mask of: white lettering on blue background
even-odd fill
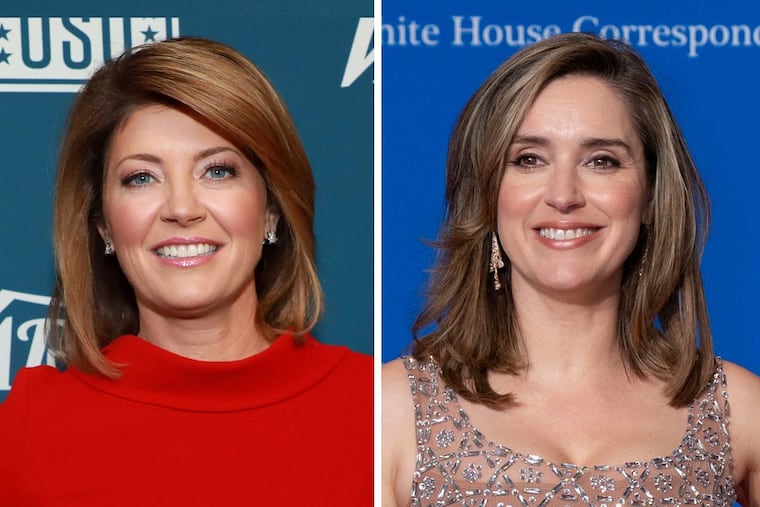
[[[604,39],[621,39],[636,47],[686,48],[685,55],[695,59],[704,48],[717,48],[760,47],[760,25],[739,24],[678,24],[608,23],[594,15],[584,14],[576,18],[567,26],[563,27],[557,23],[543,25],[535,24],[510,24],[478,15],[463,16],[459,15],[451,16],[449,45],[457,47],[490,48],[494,47],[513,47],[518,48],[567,31],[595,33]],[[399,15],[396,22],[382,24],[382,44],[392,47],[437,47],[445,28],[433,23],[426,23]]]
[[[179,17],[131,17],[127,18],[73,17],[0,17],[0,92],[77,92],[100,64],[119,55],[126,49],[142,44],[162,40],[179,35]]]
[[[12,314],[2,317],[0,321],[0,391],[6,391],[10,389],[13,375],[11,368],[15,342],[20,341],[28,344],[28,352],[24,366],[30,367],[42,364],[55,365],[55,361],[51,354],[47,354],[45,343],[45,331],[46,321],[44,314],[51,298],[44,296],[0,289],[0,314],[14,302],[30,303],[34,305],[39,305],[39,313],[44,316],[22,321]]]

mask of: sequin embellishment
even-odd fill
[[[414,400],[417,431],[417,460],[412,489],[412,505],[416,507],[472,506],[483,507],[549,507],[683,506],[730,507],[736,500],[735,484],[731,472],[732,462],[728,426],[728,407],[725,376],[719,359],[711,384],[689,407],[687,428],[679,446],[672,455],[614,466],[578,466],[566,463],[555,464],[533,455],[523,455],[489,440],[472,425],[467,415],[459,405],[456,394],[442,383],[435,362],[421,363],[407,356],[404,360]]]

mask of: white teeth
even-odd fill
[[[217,246],[200,242],[199,244],[179,245],[171,245],[162,247],[157,250],[158,255],[164,257],[186,258],[209,254],[217,250]]]
[[[553,240],[571,240],[592,234],[597,229],[591,228],[563,229],[545,228],[540,228],[539,231],[540,236]]]

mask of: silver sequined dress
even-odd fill
[[[652,506],[732,506],[736,499],[728,426],[729,414],[725,375],[719,359],[711,382],[689,408],[687,426],[680,444],[669,456],[608,466],[580,466],[564,463],[553,463],[537,456],[520,454],[501,444],[490,441],[474,427],[458,402],[456,394],[442,382],[435,362],[421,363],[407,356],[404,360],[413,396],[416,422],[417,458],[411,494],[413,506],[426,507],[455,506],[499,507]]]

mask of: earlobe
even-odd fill
[[[272,245],[276,243],[278,239],[277,232],[277,227],[279,219],[278,215],[268,210],[265,217],[265,237],[262,243],[265,245]]]
[[[99,234],[104,241],[108,238],[110,238],[110,234],[109,234],[105,225],[101,223],[97,225],[97,229],[99,233]]]
[[[641,222],[642,226],[647,227],[652,223],[652,218],[654,214],[653,209],[654,203],[650,197],[647,201],[641,214]]]
[[[276,232],[279,220],[279,216],[275,213],[267,209],[265,221],[265,231],[274,231]]]
[[[100,236],[104,243],[104,251],[105,255],[111,255],[115,253],[115,251],[111,237],[111,236],[104,224],[99,224],[97,227]]]

